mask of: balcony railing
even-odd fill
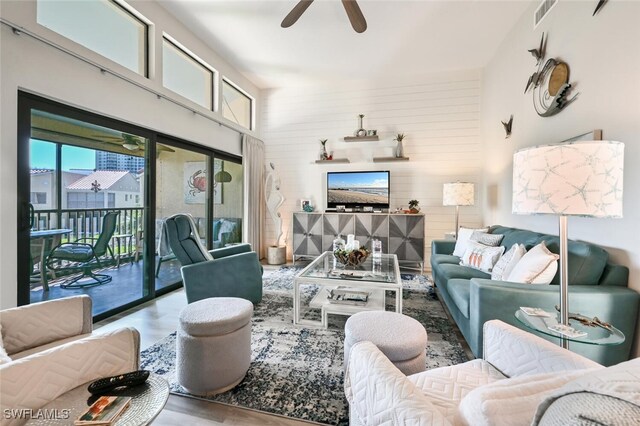
[[[73,209],[51,210],[35,210],[32,230],[44,230],[64,228],[71,229],[71,233],[67,235],[63,238],[63,242],[72,241],[82,238],[98,237],[102,229],[102,219],[107,212],[116,211],[120,213],[117,220],[116,229],[113,235],[132,235],[131,243],[134,248],[140,233],[144,226],[144,208],[96,208],[94,209]],[[115,253],[116,249],[114,239],[112,239],[110,244]],[[125,249],[129,252],[129,248],[121,247]]]

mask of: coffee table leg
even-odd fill
[[[294,290],[293,311],[293,323],[297,325],[299,321],[299,281],[295,280],[294,283]]]
[[[396,312],[398,313],[402,313],[402,290],[400,289],[396,289]]]

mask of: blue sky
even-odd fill
[[[337,187],[361,187],[384,188],[388,187],[388,172],[363,172],[361,173],[340,173],[328,174],[328,188]]]
[[[65,145],[62,149],[62,170],[79,169],[95,169],[95,151],[90,149]],[[36,140],[31,140],[30,164],[31,168],[55,169],[56,159],[55,157],[56,151],[54,143]]]

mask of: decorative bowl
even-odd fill
[[[365,262],[371,252],[365,248],[359,248],[361,249],[346,251],[348,250],[341,249],[334,251],[334,255],[337,260],[342,264],[346,266],[358,266]]]

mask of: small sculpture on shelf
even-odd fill
[[[364,114],[359,114],[359,128],[360,129],[356,130],[355,135],[357,137],[363,137],[367,136],[367,131],[363,126],[363,122]]]
[[[404,156],[403,144],[403,140],[405,137],[404,133],[399,133],[394,140],[395,142],[396,140],[397,144],[395,151],[395,157],[398,158],[403,158]]]
[[[326,148],[327,139],[321,139],[320,142],[322,146],[322,148],[320,152],[320,160],[328,160],[330,159],[328,154]]]

